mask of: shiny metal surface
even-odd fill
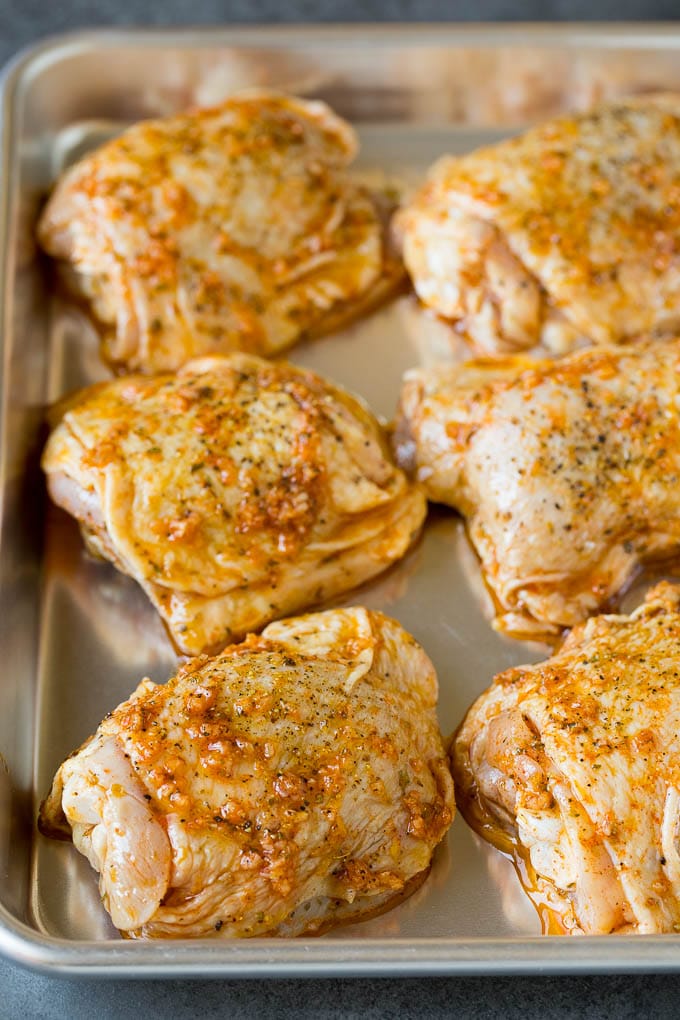
[[[673,28],[490,27],[255,29],[184,33],[89,33],[46,44],[19,60],[6,76],[3,97],[1,260],[3,340],[0,469],[2,508],[0,545],[0,951],[37,968],[76,974],[253,976],[496,973],[680,969],[680,943],[674,938],[540,938],[538,921],[507,860],[477,839],[458,817],[426,883],[408,902],[382,917],[314,939],[146,943],[121,941],[100,905],[95,874],[73,847],[41,838],[34,829],[35,810],[61,760],[89,735],[109,709],[126,697],[144,674],[160,682],[174,670],[175,658],[154,611],[132,581],[85,555],[74,522],[45,503],[38,465],[45,405],[65,391],[107,375],[97,356],[97,338],[85,315],[54,293],[49,270],[36,253],[31,230],[42,195],[63,167],[134,118],[216,99],[238,85],[271,84],[322,96],[357,123],[362,141],[361,172],[414,180],[437,155],[490,141],[540,115],[633,89],[680,87],[680,30]],[[544,650],[504,639],[491,630],[478,568],[455,515],[439,509],[431,514],[424,536],[403,562],[376,582],[345,599],[386,610],[416,635],[435,662],[440,680],[440,721],[444,734],[452,732],[472,700],[501,668],[542,656]],[[393,414],[404,369],[452,353],[448,332],[418,309],[410,297],[403,297],[343,333],[294,349],[291,357],[359,393],[386,419]]]

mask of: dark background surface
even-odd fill
[[[275,23],[382,21],[475,21],[562,20],[668,20],[680,18],[680,0],[513,0],[392,0],[221,0],[168,0],[155,4],[141,0],[60,0],[0,0],[0,60],[6,60],[14,51],[42,36],[75,28],[112,25],[194,25],[266,22]]]
[[[600,1018],[680,1017],[680,976],[656,975],[571,978],[501,978],[275,981],[149,981],[75,980],[41,976],[0,958],[0,1018],[143,1018],[225,1017],[234,1018],[307,1017],[388,1018],[425,1017],[502,1017],[506,1020],[536,1020],[549,1017]],[[169,0],[154,7],[142,0],[103,0],[98,4],[77,0],[50,3],[44,0],[0,0],[0,63],[10,58],[17,50],[46,35],[93,26],[157,25],[357,21],[680,20],[680,0],[472,0],[447,3],[443,0],[250,0],[219,2]]]
[[[8,1018],[32,1017],[59,1020],[110,1020],[139,1020],[149,1018],[169,1020],[227,1018],[231,1020],[270,1020],[274,1018],[349,1018],[357,1020],[454,1017],[475,1020],[494,1017],[504,1020],[543,1020],[547,1017],[634,1020],[677,1018],[680,1014],[680,981],[673,976],[658,976],[587,978],[444,978],[391,980],[233,981],[76,981],[37,977],[3,963],[0,969],[1,995],[0,1016]]]

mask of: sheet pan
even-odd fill
[[[79,156],[135,119],[217,100],[242,85],[272,85],[325,99],[356,124],[362,142],[359,173],[413,183],[433,159],[444,152],[463,151],[511,133],[541,116],[619,94],[680,86],[680,29],[669,26],[524,26],[365,26],[83,33],[46,42],[18,58],[5,74],[2,99],[2,177],[0,183],[0,260],[2,341],[0,427],[0,952],[41,970],[81,975],[138,976],[274,976],[474,974],[680,970],[680,941],[674,937],[545,938],[508,861],[474,836],[458,816],[425,885],[405,904],[381,917],[313,939],[289,940],[126,942],[116,934],[99,902],[95,873],[71,846],[46,840],[35,831],[36,810],[58,764],[146,674],[161,682],[173,672],[176,659],[155,614],[133,582],[86,556],[73,521],[47,505],[38,464],[46,406],[64,392],[107,375],[97,355],[97,336],[83,312],[59,295],[49,267],[36,250],[33,231],[40,204],[59,171]],[[439,670],[441,730],[448,735],[497,670],[543,656],[544,650],[494,634],[478,569],[455,514],[434,510],[420,544],[389,574],[343,600],[382,609],[399,619],[423,643]],[[456,356],[449,333],[405,295],[345,332],[294,349],[291,357],[361,394],[387,420],[394,412],[402,372],[413,365]]]

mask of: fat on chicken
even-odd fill
[[[163,686],[144,679],[132,696],[107,716],[93,737],[63,763],[40,810],[39,826],[45,835],[72,840],[99,873],[101,897],[115,925],[127,936],[136,938],[288,936],[317,931],[386,910],[414,890],[428,873],[434,849],[446,833],[454,813],[453,784],[436,719],[437,680],[433,666],[421,647],[399,624],[377,612],[355,607],[284,620],[213,657],[193,659]]]
[[[196,355],[240,351],[273,356],[299,339],[333,329],[383,297],[403,277],[400,261],[387,249],[384,202],[351,180],[347,168],[358,148],[354,130],[324,104],[269,91],[251,91],[235,95],[218,106],[135,125],[67,170],[56,186],[39,223],[38,236],[46,252],[68,264],[71,284],[91,302],[95,316],[103,326],[103,355],[114,367],[149,373],[174,370]]]

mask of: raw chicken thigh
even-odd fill
[[[496,626],[510,633],[554,636],[593,613],[624,588],[641,564],[678,555],[680,544],[680,338],[583,351],[557,361],[534,361],[522,356],[473,361],[461,366],[439,366],[406,374],[395,440],[400,464],[413,470],[431,499],[451,505],[463,514],[497,608]]]
[[[106,717],[94,736],[61,765],[39,817],[43,833],[72,840],[99,873],[101,896],[116,926],[131,937],[298,935],[381,912],[410,893],[427,875],[434,849],[446,833],[454,812],[453,785],[435,716],[437,681],[432,664],[418,644],[393,620],[359,607],[299,617],[276,623],[216,657],[192,660],[164,686],[144,680],[131,697]]]
[[[525,888],[540,912],[546,933],[671,933],[680,930],[680,790],[677,780],[680,749],[680,586],[661,583],[649,593],[646,603],[629,616],[596,616],[573,630],[558,653],[543,663],[504,671],[470,709],[451,746],[459,803],[467,820],[483,837],[514,856]]]
[[[91,550],[137,580],[160,613],[179,649],[190,654],[217,649],[272,620],[346,591],[381,572],[405,553],[422,526],[426,511],[424,495],[395,467],[379,424],[359,401],[312,373],[284,363],[273,364],[248,354],[194,359],[175,375],[127,377],[88,388],[66,402],[44,452],[43,463],[52,499],[76,517]]]
[[[329,330],[358,314],[392,287],[402,274],[398,259],[387,252],[382,210],[377,198],[352,181],[346,169],[358,149],[353,129],[321,102],[306,101],[267,91],[240,93],[216,107],[137,124],[69,169],[59,181],[39,224],[39,238],[47,253],[70,263],[72,283],[91,301],[95,315],[105,327],[103,353],[108,361],[124,369],[151,373],[175,369],[196,355],[242,350],[261,355],[276,354],[303,337]]]
[[[457,325],[479,350],[492,354],[527,349],[539,344],[559,354],[589,342],[616,343],[650,332],[670,332],[680,326],[680,95],[664,94],[633,98],[546,122],[521,136],[459,157],[445,157],[434,165],[424,186],[396,220],[405,261],[421,301]]]

